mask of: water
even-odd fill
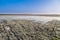
[[[45,22],[53,20],[60,20],[60,17],[56,17],[44,16],[0,16],[0,19],[2,19],[13,20],[11,19],[19,20],[17,19],[22,20],[20,19],[25,20],[23,19],[28,20],[34,20],[36,22],[42,21]]]

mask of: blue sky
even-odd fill
[[[4,13],[2,14],[7,13],[60,13],[60,0],[0,0],[0,13]]]

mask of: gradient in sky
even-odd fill
[[[0,13],[60,13],[60,0],[0,0]]]

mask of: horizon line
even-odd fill
[[[41,13],[43,14],[0,14],[0,16],[60,16],[60,14],[47,14],[43,13],[45,14]]]

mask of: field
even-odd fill
[[[44,20],[48,22],[38,21],[40,22],[38,22],[31,20],[27,20],[23,19],[25,20],[19,20],[21,19],[16,20],[14,19],[12,20],[8,19],[10,20],[4,19],[0,19],[0,40],[60,40],[60,20],[54,20],[56,19],[48,21],[46,20]],[[38,19],[37,18],[37,20],[38,20]]]

